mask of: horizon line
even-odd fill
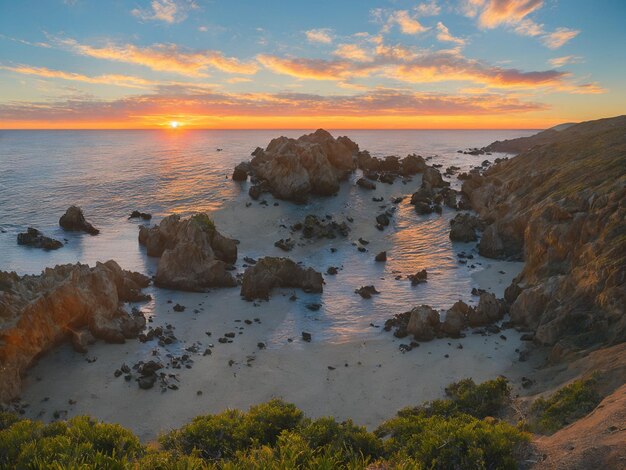
[[[181,127],[174,129],[163,127],[157,128],[0,128],[0,132],[5,131],[166,131],[172,133],[191,131],[269,131],[274,130],[307,131],[313,129],[321,129],[337,131],[449,131],[453,130],[460,131],[539,131],[548,129],[546,128],[332,128],[334,127],[324,128],[316,127],[288,128],[279,127],[273,128],[187,128]]]

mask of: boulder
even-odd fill
[[[206,213],[200,213],[182,220],[177,214],[164,218],[159,225],[151,228],[141,227],[139,234],[139,244],[146,246],[148,255],[160,258],[157,269],[155,284],[162,287],[188,291],[203,291],[210,287],[234,287],[237,283],[227,268],[237,260],[237,244],[235,240],[226,237],[219,233]]]
[[[449,183],[445,182],[439,170],[428,165],[423,172],[422,177],[422,187],[439,188],[443,188],[449,186]]]
[[[247,162],[242,162],[235,166],[232,176],[233,181],[246,181],[248,177],[248,175],[250,164]]]
[[[378,262],[383,262],[387,261],[387,253],[386,251],[382,251],[375,256],[375,261]]]
[[[483,225],[477,217],[467,213],[463,213],[461,214],[457,214],[450,222],[451,229],[449,236],[452,241],[467,242],[475,241],[478,239],[476,231]]]
[[[244,274],[241,290],[241,294],[246,300],[250,301],[256,299],[269,299],[270,291],[274,288],[282,287],[291,288],[300,288],[304,291],[318,293],[323,291],[323,279],[322,274],[311,268],[305,268],[300,266],[288,258],[266,257],[258,260],[256,264],[247,268]]]
[[[482,292],[480,296],[478,306],[470,311],[468,315],[469,325],[473,327],[484,326],[495,322],[501,319],[504,315],[503,307],[493,293]]]
[[[359,294],[362,298],[366,299],[370,299],[373,295],[377,295],[380,293],[373,285],[369,285],[367,286],[363,286],[356,290],[355,289],[355,293]]]
[[[411,310],[409,320],[406,328],[408,333],[414,336],[415,339],[419,341],[429,341],[435,338],[440,324],[438,312],[427,305],[422,305]]]
[[[359,178],[356,183],[359,187],[370,190],[375,190],[376,188],[376,184],[369,180],[365,178]]]
[[[446,313],[445,319],[441,326],[441,331],[451,337],[459,337],[468,324],[468,315],[470,314],[471,308],[465,303],[461,301],[457,301]]]
[[[63,243],[59,241],[43,235],[39,230],[29,227],[26,232],[17,235],[17,244],[22,245],[29,246],[46,250],[55,250],[62,247]]]
[[[139,210],[135,210],[129,215],[129,219],[140,218],[143,220],[147,220],[145,221],[151,220],[152,216],[150,213],[146,213],[138,211]]]
[[[22,374],[35,358],[67,337],[72,332],[78,332],[85,328],[95,337],[116,343],[123,342],[127,338],[137,336],[145,326],[145,320],[140,313],[130,315],[121,308],[121,302],[130,300],[123,286],[142,275],[123,270],[113,260],[106,263],[98,263],[92,268],[86,265],[59,265],[54,268],[47,268],[39,275],[18,276],[14,273],[0,272],[0,362],[2,369],[2,379],[0,383],[0,402],[6,402],[19,394]],[[75,347],[83,351],[92,340],[86,333],[74,333],[72,339]]]
[[[420,173],[426,170],[427,166],[425,160],[419,155],[412,154],[407,156],[400,161],[400,173],[404,176],[408,176]]]
[[[76,206],[71,206],[59,220],[59,224],[64,230],[71,231],[83,231],[91,235],[95,235],[99,234],[99,230],[86,220],[81,209]]]
[[[427,282],[427,271],[424,269],[412,275],[407,276],[413,286],[418,285],[418,284]]]

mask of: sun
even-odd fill
[[[169,124],[172,129],[175,129],[179,127],[180,123],[177,121],[171,121]]]

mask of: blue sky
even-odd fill
[[[622,23],[626,15],[626,1],[540,0],[436,0],[322,1],[308,2],[192,0],[103,1],[81,0],[0,0],[0,127],[162,127],[174,119],[189,127],[285,127],[286,122],[300,128],[340,122],[356,127],[543,127],[565,121],[576,121],[625,113],[626,33]]]

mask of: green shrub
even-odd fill
[[[411,407],[400,410],[398,416],[437,416],[450,417],[460,413],[467,414],[479,418],[499,415],[503,407],[510,402],[510,386],[505,378],[502,377],[476,385],[472,379],[465,379],[451,384],[444,390],[449,399],[435,400],[416,407]]]
[[[600,402],[601,398],[596,389],[598,384],[594,378],[585,380],[578,380],[562,388],[547,399],[539,398],[531,405],[531,428],[537,432],[548,433],[552,433],[573,422],[585,416],[593,410]]]
[[[398,461],[412,462],[419,466],[430,469],[512,469],[517,467],[517,458],[522,446],[529,440],[529,436],[510,424],[491,418],[481,419],[465,414],[458,414],[448,417],[433,415],[398,416],[382,424],[375,432],[381,438],[385,437],[385,453]]]
[[[301,429],[300,433],[312,448],[326,448],[342,455],[342,462],[347,462],[357,457],[364,457],[376,459],[382,456],[383,452],[383,447],[382,443],[374,434],[369,432],[362,426],[357,426],[350,420],[340,423],[336,422],[334,418],[330,417],[325,417],[310,422]]]
[[[0,411],[0,431],[5,429],[9,427],[15,423],[20,420],[20,418],[17,414],[10,412],[8,412]]]
[[[191,423],[162,437],[160,441],[164,448],[183,454],[189,454],[196,449],[202,458],[208,460],[225,459],[232,458],[237,451],[242,451],[254,446],[268,445],[274,444],[282,431],[293,429],[300,424],[303,414],[294,405],[285,403],[277,398],[266,403],[251,407],[249,413],[243,413],[237,410],[228,410],[220,414],[200,416],[193,419]]]
[[[41,468],[44,463],[54,462],[64,467],[83,467],[122,468],[125,462],[138,456],[144,451],[136,435],[118,425],[99,423],[87,417],[76,417],[64,422],[57,422],[46,425],[28,420],[20,420],[0,432],[0,467],[14,465],[19,468]]]
[[[205,213],[199,213],[192,216],[191,220],[198,224],[204,231],[208,231],[210,232],[215,231],[215,225],[212,219]]]

